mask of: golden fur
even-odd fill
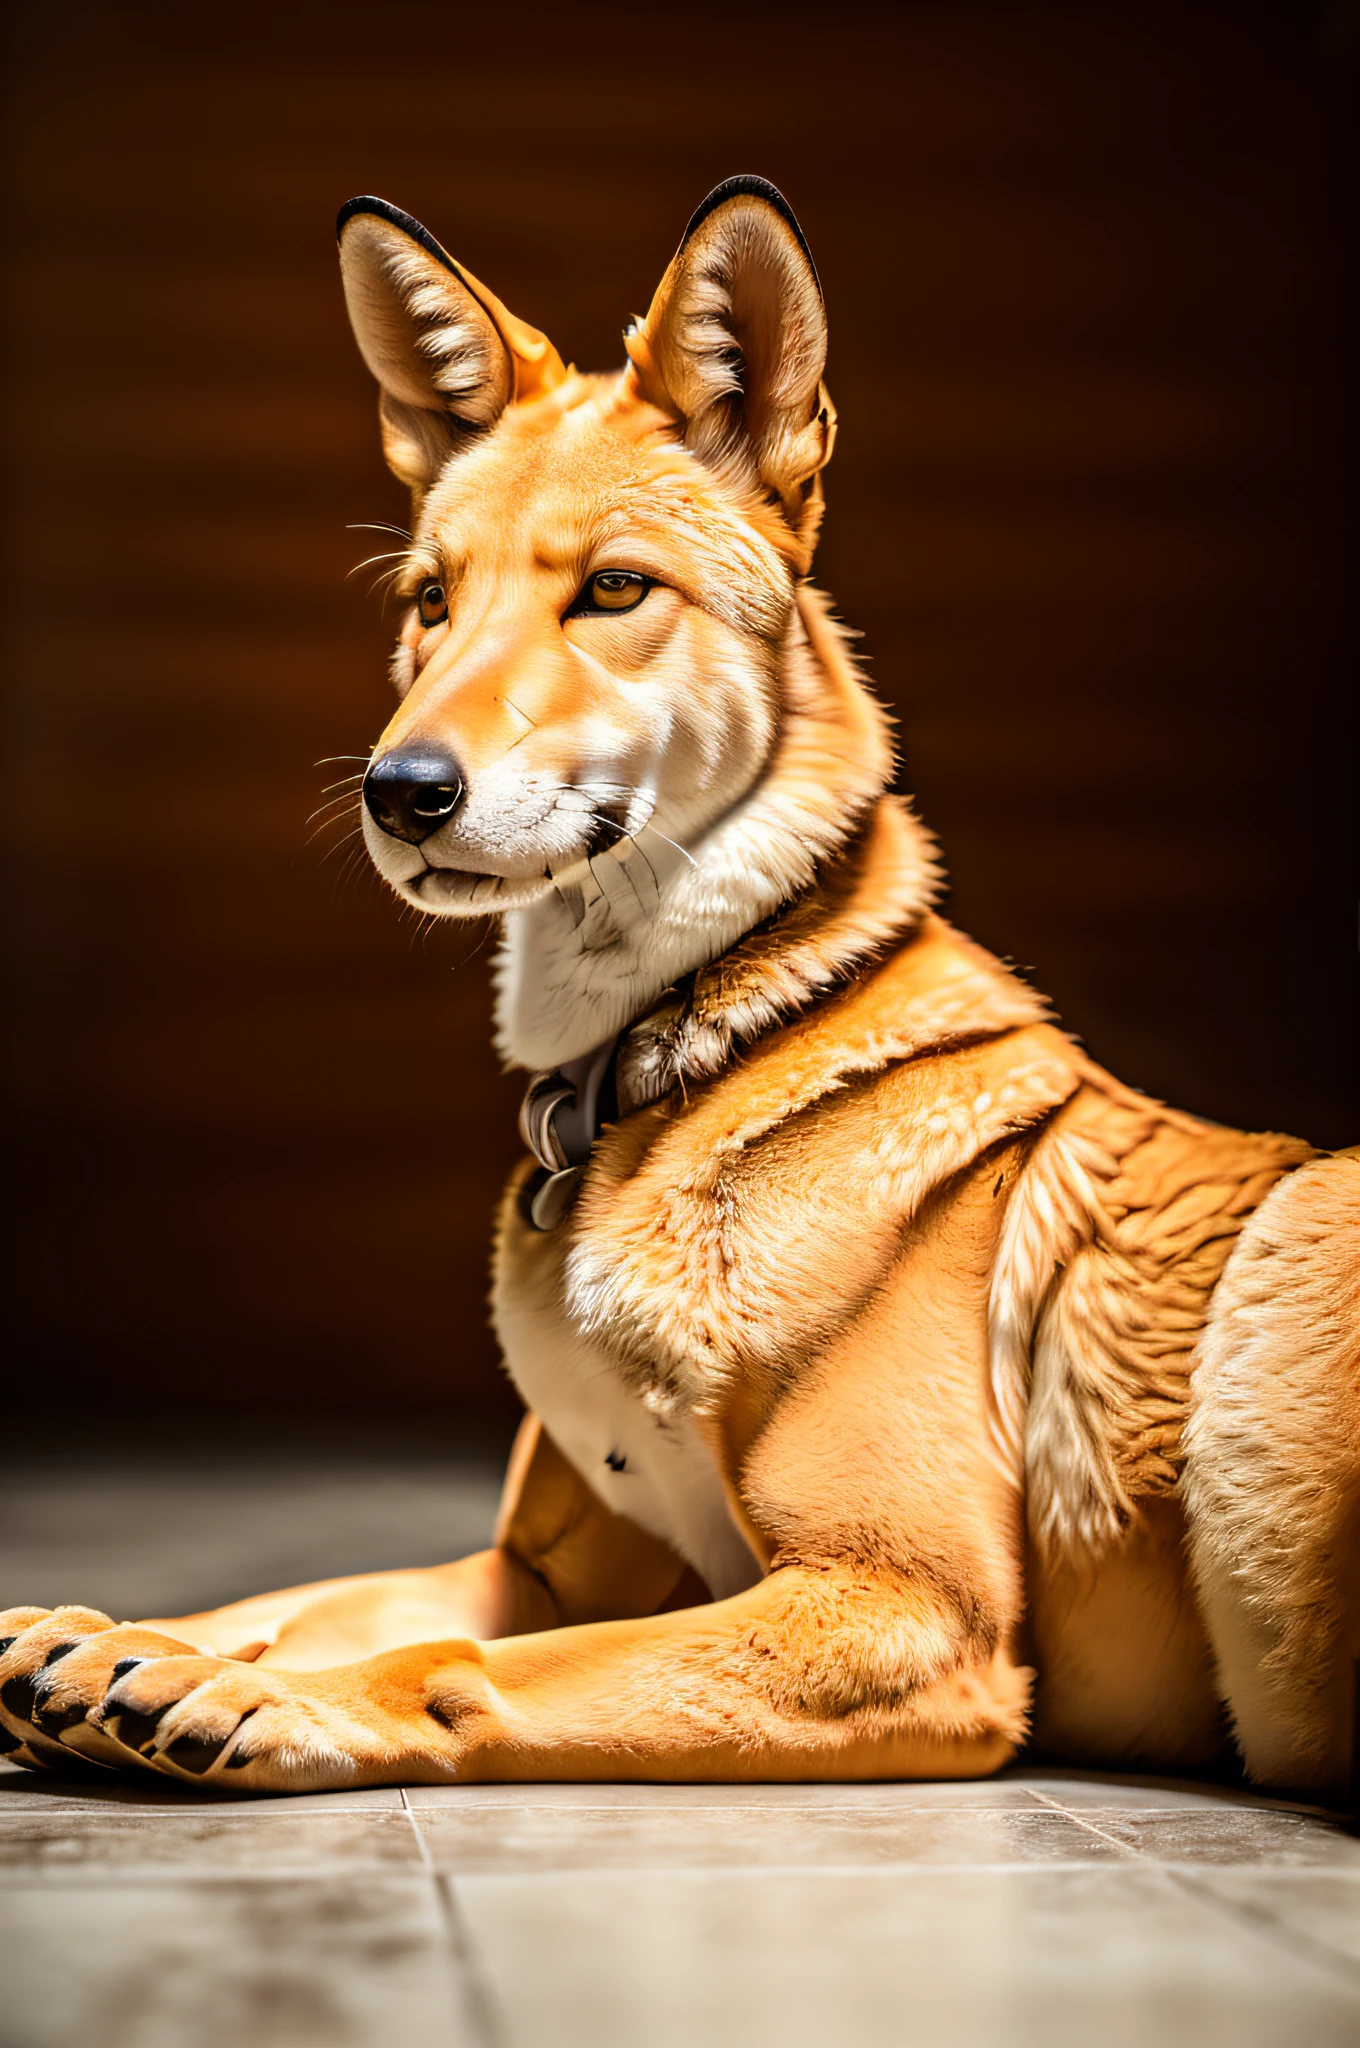
[[[380,386],[383,445],[416,510],[399,586],[411,600],[393,669],[401,702],[374,758],[416,742],[457,754],[459,807],[416,845],[365,821],[374,861],[403,897],[442,914],[502,913],[497,1030],[507,1058],[532,1069],[576,1060],[616,1035],[617,1118],[597,1136],[574,1206],[546,1232],[524,1221],[517,1173],[498,1222],[493,1314],[529,1410],[511,1465],[494,1549],[457,1565],[304,1587],[169,1622],[120,1625],[82,1608],[1,1617],[0,1713],[20,1762],[66,1769],[75,1758],[270,1791],[452,1777],[808,1777],[981,1774],[1027,1739],[1075,1759],[1167,1768],[1211,1760],[1232,1731],[1256,1778],[1328,1791],[1339,1785],[1351,1737],[1344,1694],[1357,1645],[1356,1531],[1360,1504],[1360,1160],[1207,1125],[1125,1089],[1058,1030],[1027,986],[934,914],[934,850],[906,803],[891,795],[888,731],[809,575],[835,421],[822,381],[826,324],[812,263],[778,194],[739,180],[701,208],[616,376],[583,378],[403,215],[366,201],[343,214],[342,261],[355,333]],[[602,572],[645,579],[643,597],[618,614],[582,602]]]

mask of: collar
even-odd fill
[[[520,1109],[519,1130],[524,1143],[537,1160],[539,1169],[525,1184],[519,1199],[523,1220],[540,1231],[553,1229],[572,1204],[598,1132],[618,1111],[615,1067],[620,1035],[615,1035],[587,1054],[531,1077]]]
[[[741,1049],[839,987],[919,925],[932,894],[935,875],[929,840],[907,806],[899,799],[885,798],[872,806],[840,851],[811,885],[714,960],[685,976],[621,1032],[578,1058],[531,1077],[521,1109],[518,1129],[539,1166],[521,1190],[520,1214],[535,1229],[552,1230],[572,1206],[601,1126],[658,1100],[678,1084],[715,1077]]]

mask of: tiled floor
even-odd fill
[[[230,1801],[140,1782],[80,1791],[6,1769],[0,1772],[0,2041],[8,2048],[401,2048],[463,2042],[479,2048],[794,2048],[888,2043],[1120,2048],[1127,2044],[1323,2048],[1360,2041],[1360,1845],[1322,1814],[1217,1789],[1029,1770],[977,1785],[829,1787],[480,1787],[373,1791],[274,1801]],[[130,1575],[161,1576],[155,1606],[191,1600],[163,1546],[150,1564],[129,1529],[160,1527],[169,1497],[193,1526],[183,1556],[223,1577],[316,1546],[333,1556],[361,1473],[311,1471],[307,1542],[300,1543],[289,1475],[161,1476],[147,1465],[120,1516]],[[4,1558],[0,1597],[92,1597],[30,1533],[23,1546],[40,1584],[13,1584],[14,1549]],[[400,1539],[402,1514],[428,1521],[440,1476],[430,1467],[418,1483],[375,1471],[370,1501],[389,1488],[384,1541]],[[462,1488],[464,1532],[478,1541],[490,1495],[484,1473]],[[220,1516],[225,1501],[250,1517],[250,1538],[238,1552]],[[28,1475],[24,1517],[63,1489]]]

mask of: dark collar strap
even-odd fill
[[[590,1052],[549,1072],[539,1072],[530,1079],[518,1116],[520,1135],[540,1165],[520,1192],[520,1212],[525,1221],[538,1230],[552,1230],[572,1204],[599,1129],[617,1116],[616,1062],[619,1039],[617,1035]]]

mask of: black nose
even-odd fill
[[[364,802],[372,818],[385,833],[408,844],[419,844],[445,824],[457,808],[464,794],[464,781],[454,757],[437,746],[412,746],[388,753],[371,762],[363,781]]]

